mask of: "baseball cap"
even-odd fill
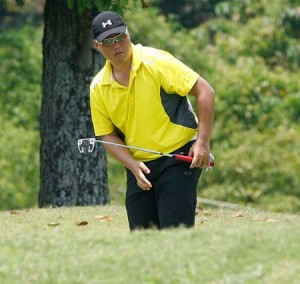
[[[118,13],[111,11],[105,11],[101,13],[100,13],[93,19],[92,24],[92,28],[93,38],[100,42],[104,39],[110,35],[118,33],[125,33],[126,31],[126,26],[122,18]]]

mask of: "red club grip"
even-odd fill
[[[184,161],[190,163],[192,162],[193,158],[193,157],[183,155],[175,154],[174,156],[176,160],[179,160]]]
[[[175,154],[174,157],[177,160],[186,161],[184,162],[192,163],[193,157],[183,155]],[[211,160],[209,166],[214,166],[214,162],[215,161]]]

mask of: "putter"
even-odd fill
[[[193,159],[193,157],[177,154],[171,154],[163,153],[158,151],[142,148],[125,145],[120,144],[116,143],[99,140],[98,140],[94,138],[86,138],[82,139],[78,139],[78,148],[80,153],[85,153],[87,149],[87,153],[93,152],[95,145],[95,143],[107,144],[109,145],[131,149],[139,151],[151,153],[172,158],[176,160],[178,160],[186,162],[191,163]],[[210,168],[215,165],[214,164],[214,157],[211,153],[210,156],[210,163],[208,167],[205,168]]]

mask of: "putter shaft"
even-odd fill
[[[116,143],[99,140],[95,139],[95,142],[106,144],[119,147],[141,151],[155,154],[172,158],[190,163],[192,163],[193,159],[194,158],[189,156],[177,154],[169,154],[153,150],[142,148],[132,146],[124,145]],[[214,166],[214,157],[211,153],[210,155],[210,162],[209,167]]]

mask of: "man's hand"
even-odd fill
[[[104,143],[104,147],[119,161],[133,173],[137,181],[138,186],[144,190],[150,190],[152,186],[152,185],[146,178],[144,173],[149,174],[150,172],[149,168],[142,162],[135,161],[128,149],[121,147],[115,147],[111,145],[105,144]],[[114,143],[122,145],[126,145],[124,143],[115,132],[112,132],[112,133],[101,137],[102,140],[105,141]]]
[[[210,165],[210,148],[209,143],[204,143],[198,140],[197,139],[190,149],[189,153],[188,155],[193,157],[193,160],[190,166],[190,168],[196,168],[209,167]]]
[[[137,184],[141,189],[145,190],[149,190],[152,188],[152,184],[149,181],[145,176],[145,172],[147,174],[151,173],[148,167],[142,162],[136,162],[135,166],[131,169],[132,172],[136,178],[137,182]]]

